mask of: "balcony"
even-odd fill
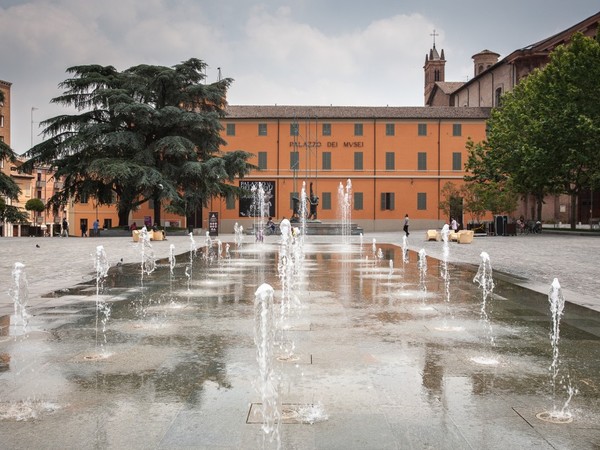
[[[45,188],[46,186],[46,181],[38,180],[36,182],[36,188]]]

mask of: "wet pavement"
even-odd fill
[[[599,281],[593,263],[600,241],[595,237],[529,236],[476,238],[472,244],[450,244],[450,295],[446,294],[436,258],[442,256],[442,243],[418,239],[426,233],[414,230],[409,238],[410,260],[404,264],[398,244],[402,242],[401,232],[364,235],[360,251],[354,236],[352,249],[330,244],[339,237],[307,236],[305,261],[297,275],[295,293],[302,305],[290,319],[288,331],[278,336],[279,343],[293,341],[298,359],[275,363],[281,401],[287,409],[314,407],[317,413],[302,424],[290,419],[279,427],[281,448],[313,449],[496,448],[598,448],[600,444],[600,348]],[[190,262],[196,268],[188,278],[189,254],[179,256],[173,278],[164,260],[156,272],[142,279],[139,274],[140,248],[125,238],[87,239],[0,239],[0,284],[9,289],[13,262],[24,262],[30,287],[29,309],[32,315],[26,333],[4,322],[0,339],[0,440],[5,448],[277,448],[276,442],[263,441],[260,416],[255,416],[261,402],[256,387],[258,373],[254,341],[254,290],[266,281],[281,295],[276,263],[278,238],[269,236],[264,247],[248,242],[225,263],[203,261],[201,254]],[[568,302],[561,329],[560,374],[553,384],[549,369],[552,359],[547,292],[554,277],[559,278]],[[490,255],[497,285],[484,318],[481,311],[481,294],[472,281],[483,250]],[[112,276],[98,296],[93,278],[95,246],[103,244],[112,266]],[[568,406],[573,422],[559,425],[538,420],[535,415],[565,404],[568,385],[579,390]],[[156,258],[168,256],[171,243],[179,254],[189,249],[189,236],[173,236],[167,241],[152,243]],[[420,286],[415,252],[423,248],[429,256],[426,292]],[[5,294],[0,305],[0,317],[13,313],[12,299]],[[373,238],[384,257],[378,260],[370,250]],[[233,236],[222,236],[223,241],[233,242]],[[204,237],[194,237],[201,248]]]

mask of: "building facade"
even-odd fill
[[[400,230],[403,217],[408,214],[416,228],[435,227],[448,220],[439,209],[442,188],[449,180],[460,186],[463,181],[467,139],[479,141],[485,138],[485,125],[490,110],[485,108],[370,107],[267,106],[229,106],[223,124],[223,137],[227,144],[226,149],[243,149],[257,156],[253,162],[259,169],[237,183],[248,190],[259,183],[267,193],[270,215],[277,220],[293,216],[294,198],[300,199],[303,187],[308,197],[311,188],[319,198],[318,219],[327,222],[339,221],[338,190],[350,180],[352,185],[351,220],[366,231]],[[218,212],[222,232],[231,232],[236,222],[247,228],[253,222],[250,198],[236,199],[214,199],[202,213],[205,229],[210,211]]]
[[[473,76],[468,82],[447,82],[444,77],[445,59],[443,49],[440,55],[434,47],[426,58],[424,69],[425,89],[425,106],[484,107],[498,107],[501,103],[502,94],[513,90],[515,86],[535,69],[543,68],[550,61],[550,54],[557,46],[569,43],[573,35],[578,32],[590,37],[597,36],[600,12],[556,34],[523,48],[516,50],[500,60],[500,55],[489,50],[485,50],[473,55]],[[575,206],[571,204],[572,199],[565,195],[547,197],[542,208],[542,219],[549,222],[559,222],[568,223],[571,209],[576,207],[577,222],[582,223],[590,223],[600,218],[600,191],[587,191],[580,195]],[[524,198],[514,215],[531,219],[536,218],[534,198]],[[437,79],[434,74],[440,75]]]

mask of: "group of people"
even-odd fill
[[[410,235],[409,229],[410,221],[408,214],[405,214],[403,228],[406,238]],[[453,232],[457,232],[460,225],[455,218],[451,218],[450,228],[451,228]]]
[[[93,223],[91,236],[95,237],[99,236],[99,221],[97,218]],[[82,237],[88,237],[88,232],[87,221],[81,223],[81,229]],[[66,234],[68,237],[68,223],[66,219],[67,218],[63,219],[63,234],[66,230]]]

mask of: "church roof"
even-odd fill
[[[451,94],[465,84],[465,82],[436,82],[435,85],[445,94]]]
[[[595,14],[568,28],[547,38],[517,50],[516,50],[503,59],[509,62],[529,54],[548,54],[557,46],[570,41],[573,34],[577,32],[584,32],[590,30],[588,29],[596,30],[600,21],[600,12]]]

